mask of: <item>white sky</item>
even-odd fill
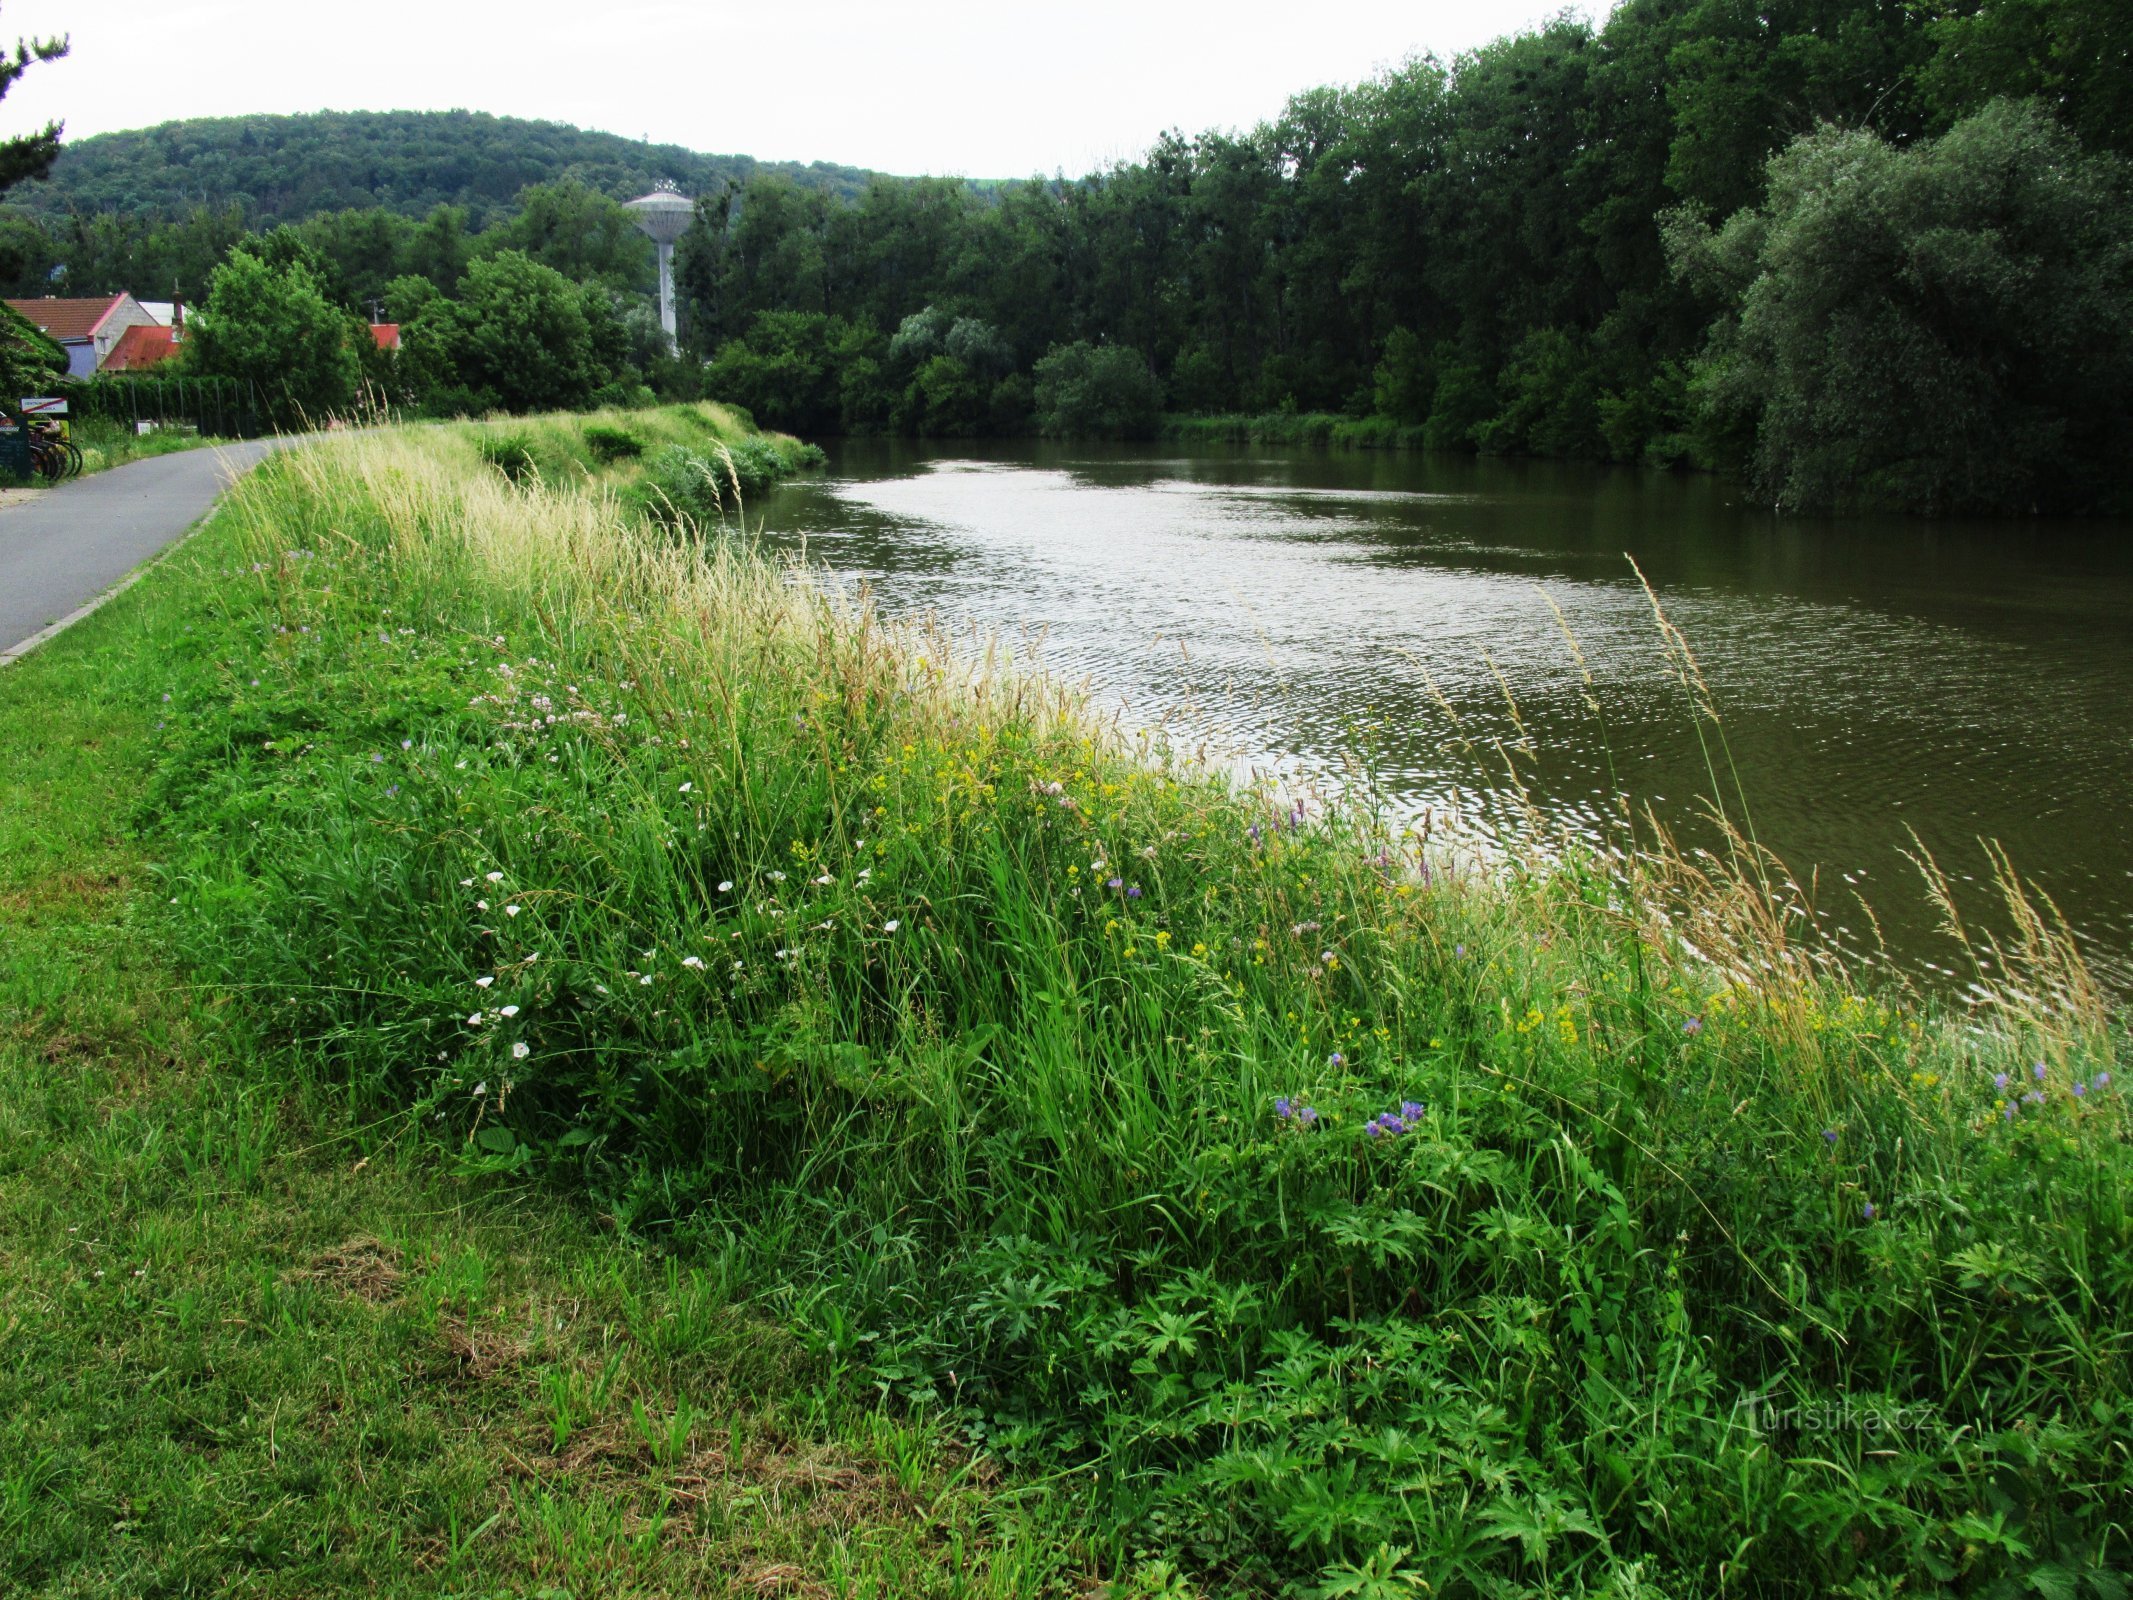
[[[1557,10],[1545,0],[1096,0],[1081,4],[896,3],[892,0],[246,0],[3,0],[0,35],[71,33],[73,54],[32,71],[0,105],[0,135],[63,117],[73,137],[195,116],[336,109],[469,109],[553,120],[720,153],[841,162],[893,172],[1008,177],[1088,168],[1142,151],[1163,129],[1245,128],[1276,113],[1292,91],[1351,81],[1420,53],[1454,54]]]

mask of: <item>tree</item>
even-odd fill
[[[1053,350],[1035,366],[1034,409],[1040,430],[1050,436],[1136,439],[1153,437],[1160,420],[1161,386],[1144,358],[1135,349],[1080,342]]]
[[[46,178],[57,156],[64,125],[55,120],[38,132],[0,140],[0,192],[26,179]],[[19,39],[12,58],[0,51],[0,100],[6,95],[34,64],[58,59],[68,54],[70,43],[65,39]]]
[[[353,340],[368,334],[361,324],[330,302],[300,258],[276,267],[249,249],[239,248],[211,276],[207,301],[189,327],[184,358],[188,370],[250,382],[276,426],[303,426],[349,410],[361,371]]]
[[[431,301],[403,330],[403,340],[418,387],[433,410],[473,412],[496,410],[522,412],[582,407],[611,375],[598,362],[583,289],[557,272],[512,250],[469,265],[456,298]]]
[[[1697,377],[1708,429],[1749,439],[1750,478],[1771,503],[1798,510],[1888,505],[1935,512],[2111,509],[2133,496],[2133,402],[2124,380],[2133,367],[2133,188],[2126,165],[2110,155],[2087,155],[2039,106],[2000,100],[1936,139],[1898,149],[1866,131],[1828,128],[1798,140],[1770,163],[1768,201],[1712,231],[1691,214],[1669,219],[1677,269],[1730,299]]]

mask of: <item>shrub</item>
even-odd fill
[[[521,431],[504,432],[484,432],[477,438],[477,450],[484,461],[514,483],[526,481],[537,472],[532,435]]]

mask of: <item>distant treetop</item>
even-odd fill
[[[526,186],[571,177],[612,196],[637,195],[663,179],[692,194],[767,172],[783,173],[799,184],[850,198],[863,188],[870,174],[861,169],[822,163],[761,162],[745,155],[715,155],[554,123],[467,112],[331,112],[193,119],[71,141],[62,149],[47,181],[19,185],[8,196],[9,204],[46,217],[105,210],[137,216],[179,217],[198,207],[238,203],[253,226],[295,222],[321,212],[375,206],[419,218],[441,204],[464,206],[477,229],[496,213],[509,212]]]

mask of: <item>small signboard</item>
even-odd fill
[[[25,416],[65,416],[69,414],[68,402],[65,398],[53,397],[24,397],[20,403]]]

